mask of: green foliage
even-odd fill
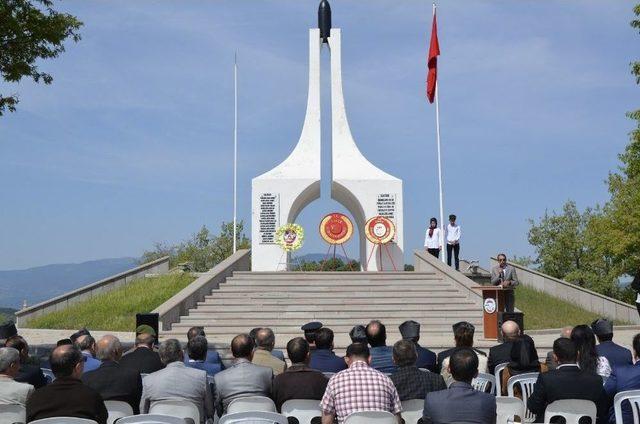
[[[190,263],[194,271],[200,272],[204,272],[210,269],[228,257],[233,253],[233,223],[228,223],[222,222],[220,234],[216,235],[212,234],[207,227],[203,225],[201,229],[189,239],[179,244],[174,246],[163,243],[156,243],[153,250],[144,252],[139,263],[145,263],[164,256],[170,256],[170,266],[172,267],[181,263]],[[244,225],[243,221],[237,222],[237,249],[244,249],[250,248],[250,242],[243,232]]]
[[[16,310],[11,308],[0,308],[0,323],[2,323],[10,320],[15,322],[15,314]]]
[[[37,82],[41,80],[46,84],[50,84],[53,80],[51,75],[39,70],[37,64],[40,59],[54,58],[65,51],[64,41],[70,38],[75,42],[80,40],[79,30],[82,24],[77,18],[69,14],[59,13],[53,9],[53,2],[49,0],[5,0],[0,2],[0,71],[4,80],[10,82],[18,82],[24,77],[30,78]],[[19,100],[17,95],[4,96],[0,93],[0,117],[6,109],[13,113]]]
[[[159,276],[140,279],[110,292],[99,295],[85,301],[74,304],[65,309],[47,314],[29,321],[26,327],[33,328],[58,329],[67,329],[71,330],[83,327],[98,330],[125,331],[135,331],[135,313],[146,313],[153,310],[192,282],[195,278],[187,273],[172,273]]]
[[[517,264],[526,267],[530,267],[531,265],[535,264],[535,260],[529,256],[520,256],[514,255],[513,257],[509,258],[509,262]]]
[[[415,271],[415,269],[414,265],[409,264],[405,264],[404,267],[404,271]]]
[[[351,260],[345,263],[345,262],[339,258],[331,258],[326,261],[318,261],[320,262],[312,261],[304,261],[300,263],[302,271],[360,271],[360,265],[359,261]]]

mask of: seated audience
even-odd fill
[[[66,345],[73,345],[73,342],[68,338],[64,339],[61,339],[56,342],[56,347]]]
[[[578,353],[575,345],[571,339],[559,338],[554,341],[553,348],[554,359],[558,365],[556,369],[544,373],[540,373],[527,403],[527,408],[537,416],[536,422],[543,422],[545,409],[551,403],[557,400],[568,399],[581,399],[593,401],[596,405],[598,412],[598,423],[605,416],[607,409],[606,395],[604,391],[601,378],[595,372],[581,370],[577,363]]]
[[[123,367],[119,364],[123,351],[122,345],[117,337],[110,335],[106,335],[99,340],[96,344],[96,356],[102,362],[98,369],[84,373],[82,377],[82,382],[99,393],[103,400],[114,400],[126,402],[132,407],[135,414],[139,413],[139,408],[142,391],[142,382],[140,373],[133,369]]]
[[[511,350],[513,343],[518,337],[520,333],[520,329],[518,325],[515,321],[508,320],[503,323],[501,327],[503,342],[495,346],[491,347],[489,351],[487,367],[490,374],[494,374],[496,366],[501,364],[511,362]]]
[[[438,355],[438,360],[440,364],[441,374],[444,378],[447,385],[450,385],[454,380],[449,371],[449,356],[459,348],[469,348],[476,352],[478,359],[478,372],[485,373],[487,372],[487,364],[488,360],[486,354],[476,349],[473,349],[473,340],[475,331],[475,327],[471,324],[467,322],[460,322],[453,325],[455,343],[456,347],[440,353]]]
[[[253,364],[252,360],[254,348],[254,343],[248,334],[242,334],[235,337],[231,343],[231,351],[234,358],[233,365],[225,370],[218,373],[214,376],[215,382],[215,407],[217,412],[220,416],[225,413],[230,402],[238,398],[250,396],[270,396],[273,376],[273,371],[270,367],[265,367]]]
[[[365,326],[361,325],[355,325],[351,330],[349,334],[352,343],[362,343],[366,345],[368,343]]]
[[[640,390],[640,334],[636,334],[633,340],[633,346],[635,365],[621,365],[612,367],[612,371],[604,387],[606,393],[609,398],[611,406],[609,410],[608,422],[612,424],[616,422],[613,405],[613,399],[617,393],[624,391],[635,390]],[[634,424],[633,415],[630,406],[628,402],[622,402],[622,420],[624,424]]]
[[[585,325],[578,325],[571,331],[571,339],[576,347],[579,367],[582,371],[595,373],[601,376],[604,381],[608,378],[611,372],[611,367],[608,360],[603,356],[598,356],[595,346],[595,335],[589,326]]]
[[[0,349],[0,404],[17,404],[25,406],[28,399],[34,391],[34,387],[29,384],[17,382],[13,380],[18,374],[20,367],[20,355],[17,349],[4,347]]]
[[[503,371],[501,378],[501,390],[503,396],[507,396],[508,379],[516,375],[535,372],[547,372],[548,369],[545,364],[540,363],[533,339],[527,335],[523,335],[513,342],[510,354],[510,361]],[[514,387],[514,395],[519,398],[522,398],[521,388],[517,384]]]
[[[408,340],[413,342],[416,348],[417,354],[416,367],[420,368],[424,368],[432,371],[436,371],[436,354],[430,350],[419,345],[420,333],[420,323],[410,320],[404,322],[399,326],[399,330],[403,339]]]
[[[74,417],[94,420],[100,424],[106,424],[108,415],[104,402],[99,393],[83,384],[80,379],[82,375],[85,362],[81,353],[74,345],[64,345],[53,349],[50,359],[51,369],[56,378],[51,384],[37,389],[27,401],[26,410],[27,422],[52,417]]]
[[[594,321],[591,325],[591,327],[597,338],[599,343],[596,347],[596,351],[599,356],[604,357],[608,360],[611,367],[633,365],[632,356],[630,350],[613,342],[613,325],[608,319],[601,318]]]
[[[392,381],[384,374],[370,367],[372,359],[369,349],[365,344],[355,343],[347,347],[346,358],[348,369],[340,372],[330,379],[320,405],[322,410],[322,424],[332,424],[337,417],[338,423],[343,423],[347,416],[355,412],[367,410],[386,411],[396,415],[398,423],[402,423],[400,413],[402,409],[400,399],[397,391]]]
[[[338,357],[333,351],[334,346],[333,342],[334,338],[334,334],[332,330],[326,327],[323,327],[316,332],[315,339],[316,349],[311,353],[310,368],[323,372],[331,372],[335,373],[347,368],[344,358]]]
[[[415,343],[409,340],[402,340],[395,343],[393,347],[393,360],[398,368],[390,377],[398,392],[401,401],[416,399],[424,399],[427,393],[434,391],[443,390],[447,388],[443,378],[440,374],[419,370],[416,364],[417,358]]]
[[[214,349],[208,349],[206,353],[205,363],[217,365],[220,369],[224,369],[224,365],[218,352]],[[201,336],[207,338],[203,327],[199,326],[195,326],[190,328],[187,333],[187,343],[197,336]],[[185,363],[187,363],[191,358],[187,348],[187,352],[185,352]]]
[[[15,335],[5,342],[5,346],[13,348],[19,351],[20,355],[20,368],[18,374],[14,379],[15,381],[30,384],[36,389],[44,386],[47,384],[47,380],[42,371],[38,366],[28,364],[29,358],[29,347],[25,339],[19,335]]]
[[[448,358],[448,366],[453,382],[448,389],[427,393],[424,403],[423,416],[423,424],[468,423],[496,423],[496,399],[494,395],[474,390],[470,383],[478,374],[478,355],[470,348],[461,348],[454,351]]]
[[[282,361],[285,361],[284,354],[281,350],[273,349],[271,352],[272,356],[273,356]],[[249,333],[249,335],[253,340],[255,346],[256,344],[256,336],[257,332],[262,328],[260,327],[255,327],[257,328],[253,328]]]
[[[368,342],[371,347],[370,351],[371,355],[371,367],[383,373],[394,373],[397,369],[393,362],[393,348],[386,345],[386,328],[379,320],[373,320],[366,326],[366,331]]]
[[[282,374],[286,368],[286,363],[274,357],[271,353],[275,344],[275,336],[273,332],[270,328],[261,328],[256,334],[256,349],[253,355],[252,363],[271,368],[273,371],[274,375]]]
[[[303,325],[300,330],[303,330],[305,340],[309,343],[311,351],[315,350],[316,346],[315,345],[315,338],[316,332],[324,325],[320,322],[314,321]]]
[[[83,356],[85,361],[84,372],[92,371],[96,369],[100,366],[101,362],[95,358],[95,339],[89,334],[83,334],[76,338],[74,343],[76,347],[80,350]]]
[[[310,354],[309,344],[300,336],[289,341],[287,345],[287,352],[292,364],[287,370],[273,379],[272,392],[272,397],[276,405],[278,412],[281,412],[281,407],[284,402],[291,399],[302,399],[321,400],[324,394],[328,381],[322,372],[309,368]]]
[[[186,367],[184,363],[184,354],[179,341],[175,339],[167,339],[160,345],[159,354],[165,368],[148,375],[142,381],[143,387],[140,405],[140,413],[146,415],[154,402],[169,399],[178,399],[191,402],[198,407],[200,414],[200,423],[204,424],[208,418],[213,418],[213,401],[210,387],[207,381],[206,371]]]
[[[545,363],[547,366],[548,370],[552,370],[557,368],[557,362],[556,364],[553,358],[553,350],[552,350],[547,353]],[[569,326],[565,327],[561,330],[561,332],[560,337],[570,339],[572,330],[573,330],[573,327]]]
[[[203,336],[198,335],[190,339],[187,344],[187,350],[189,359],[186,362],[186,366],[206,371],[207,375],[212,376],[221,371],[222,370],[221,363],[211,362],[206,361],[209,352],[207,339]]]
[[[139,373],[144,374],[149,374],[159,370],[164,367],[158,353],[153,350],[156,334],[155,330],[151,327],[147,325],[141,325],[136,330],[135,349],[121,358],[120,363],[122,367],[133,369]]]
[[[72,334],[69,338],[71,340],[72,344],[76,344],[77,340],[82,336],[87,335],[91,335],[89,330],[85,327],[83,327],[83,328],[79,330]]]

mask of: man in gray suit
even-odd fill
[[[20,354],[18,350],[13,348],[0,348],[0,404],[17,404],[25,406],[28,399],[34,391],[34,387],[30,384],[22,383],[14,381],[14,377],[17,376],[20,368]]]
[[[447,390],[434,391],[427,393],[424,403],[423,416],[423,424],[466,423],[490,424],[496,422],[496,399],[494,395],[474,390],[471,383],[478,373],[478,358],[475,352],[469,348],[460,348],[450,356],[449,369],[454,381]]]
[[[215,385],[215,407],[217,412],[220,416],[225,413],[230,402],[236,399],[249,396],[270,396],[273,376],[273,369],[257,365],[252,363],[254,344],[253,340],[248,334],[241,334],[233,338],[231,345],[231,349],[234,359],[233,365],[225,370],[214,375]]]
[[[514,312],[515,302],[514,289],[519,283],[517,277],[515,268],[507,263],[507,258],[504,253],[500,253],[497,257],[498,265],[492,268],[491,273],[491,284],[496,286],[500,285],[504,288],[511,288],[511,290],[506,290],[504,294],[505,296],[505,312]]]
[[[159,350],[160,359],[166,367],[147,376],[143,380],[143,389],[140,404],[140,414],[147,414],[154,402],[171,399],[182,399],[191,402],[197,406],[200,412],[200,423],[204,424],[207,418],[213,418],[213,404],[211,391],[207,381],[207,375],[205,371],[187,367],[184,363],[184,354],[179,341],[174,339],[168,339],[161,344]]]

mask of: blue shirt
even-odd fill
[[[223,370],[226,369],[225,368],[217,351],[213,350],[209,350],[208,349],[206,358],[204,362],[208,364],[218,365],[222,371]],[[188,354],[185,349],[184,356],[184,362],[186,366],[190,360]]]
[[[208,376],[212,376],[221,371],[221,364],[215,364],[200,360],[189,360],[186,362],[186,366],[189,367],[206,371]]]
[[[86,372],[95,370],[99,368],[101,364],[101,361],[94,358],[90,353],[86,352],[82,352],[82,354],[85,359],[84,368],[83,373]]]
[[[596,346],[596,350],[599,356],[604,356],[609,362],[612,368],[616,366],[621,366],[632,365],[632,356],[630,350],[618,345],[612,341],[606,341],[601,343]]]
[[[392,355],[393,349],[391,346],[379,346],[370,348],[371,360],[370,366],[375,369],[381,372],[386,373],[394,373],[397,369],[396,365],[393,363],[393,359]]]
[[[347,368],[347,366],[343,358],[338,357],[335,353],[328,349],[318,349],[311,351],[311,357],[309,365],[309,368],[323,372],[331,372],[336,373]]]

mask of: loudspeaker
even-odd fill
[[[501,329],[503,322],[508,321],[515,321],[518,325],[522,334],[525,330],[524,323],[524,314],[521,312],[500,312],[498,315],[498,323],[497,321],[498,329],[498,341],[503,342],[503,338],[502,334]]]
[[[158,340],[159,334],[159,313],[137,313],[136,316],[136,328],[141,325],[148,325],[152,327],[156,333],[156,341]]]

